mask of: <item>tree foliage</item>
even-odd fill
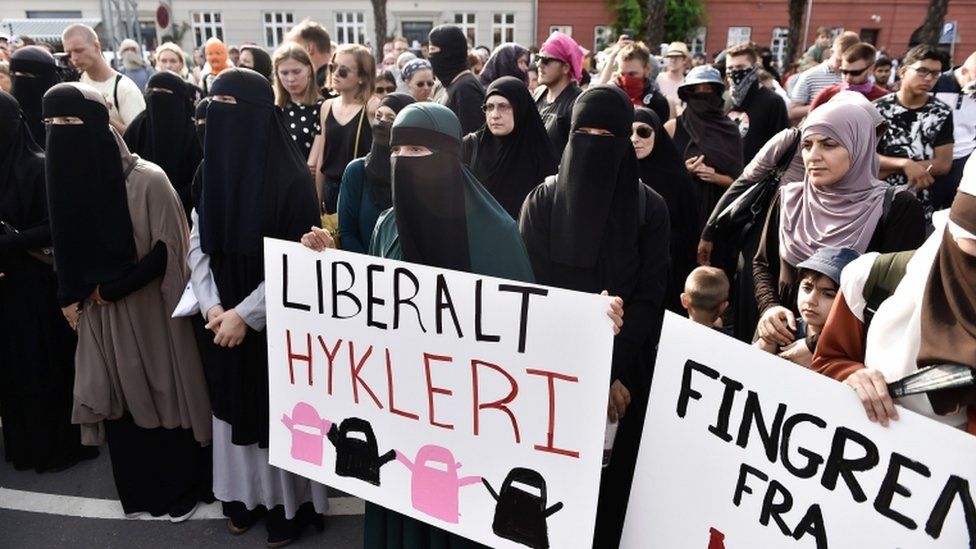
[[[703,0],[667,0],[667,9],[665,23],[665,42],[680,41],[687,41],[693,34],[696,28],[704,24],[705,10]]]
[[[687,41],[693,34],[695,29],[704,23],[705,17],[704,0],[608,0],[608,6],[615,17],[613,27],[619,35],[624,29],[633,29],[639,37],[652,44],[674,41]]]

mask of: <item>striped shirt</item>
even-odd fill
[[[828,62],[824,62],[801,73],[799,78],[792,90],[791,95],[791,101],[795,104],[806,105],[810,105],[814,99],[822,90],[826,88],[842,82],[841,74],[830,69]]]

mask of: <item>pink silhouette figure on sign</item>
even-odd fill
[[[284,413],[281,421],[292,433],[291,455],[294,459],[304,461],[318,466],[322,466],[324,440],[332,425],[331,421],[321,418],[313,406],[304,402],[298,402],[294,407],[290,418]]]
[[[426,445],[418,450],[416,458],[413,462],[401,452],[396,453],[397,460],[404,464],[412,473],[411,486],[413,507],[417,510],[446,522],[457,524],[459,520],[459,489],[464,486],[480,482],[481,476],[458,477],[461,463],[456,462],[450,450],[436,445]]]

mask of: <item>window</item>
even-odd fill
[[[784,66],[789,29],[781,27],[775,27],[772,32],[772,37],[770,45],[770,50],[773,57],[777,62],[780,67]]]
[[[265,41],[265,47],[270,48],[276,48],[283,40],[285,35],[291,28],[294,21],[294,17],[292,12],[265,12],[263,15],[263,22]]]
[[[611,44],[612,29],[608,26],[601,26],[594,26],[594,51],[601,51]]]
[[[198,47],[203,47],[209,38],[215,37],[223,41],[223,34],[222,17],[220,12],[192,12],[191,17],[195,46]]]
[[[699,54],[706,55],[706,47],[707,27],[701,26],[692,30],[688,40],[691,54]]]
[[[475,13],[454,13],[454,19],[455,25],[459,27],[468,39],[469,44],[473,47],[477,44],[477,19]]]
[[[573,33],[573,25],[549,25],[549,33],[550,35],[555,32],[560,32],[568,36],[572,37]]]
[[[726,47],[730,47],[751,41],[751,27],[729,27],[728,32],[727,44]]]
[[[877,45],[880,32],[880,29],[861,29],[859,35],[862,42],[865,42],[873,45]]]
[[[507,42],[514,42],[515,38],[515,13],[494,13],[493,18],[492,30],[493,36],[493,42],[492,47],[498,46],[499,44]]]
[[[77,11],[71,10],[26,10],[26,17],[29,19],[41,18],[62,19],[78,19],[82,18],[82,11],[78,10]]]
[[[366,40],[365,35],[365,24],[363,12],[337,12],[335,16],[335,35],[337,44],[365,44]]]

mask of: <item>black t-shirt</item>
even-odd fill
[[[460,122],[463,135],[476,131],[485,124],[485,117],[482,107],[485,100],[485,91],[478,79],[472,73],[467,73],[460,76],[446,88],[446,92],[442,98],[443,104],[452,110],[457,116]]]
[[[572,81],[559,95],[552,103],[548,102],[547,97],[548,89],[544,86],[539,86],[536,92],[536,106],[540,114],[557,156],[560,158],[568,140],[571,123],[572,109],[576,99],[582,92],[576,81]]]
[[[788,113],[784,102],[781,97],[771,90],[757,84],[756,88],[749,92],[741,107],[733,107],[727,115],[738,125],[743,144],[743,160],[747,165],[769,140],[775,135],[790,125]]]

